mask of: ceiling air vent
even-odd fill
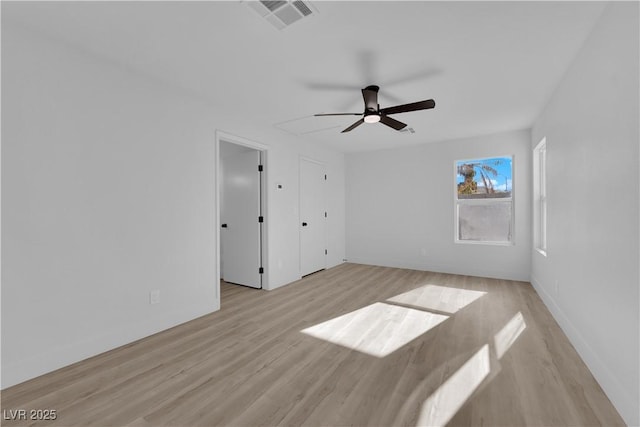
[[[259,2],[271,12],[273,12],[287,3],[287,1],[285,0],[265,1],[261,0]]]
[[[245,3],[262,17],[275,27],[281,30],[298,21],[303,18],[317,13],[315,7],[309,1],[295,0],[261,0],[257,1],[253,0],[248,0],[243,2]]]
[[[301,13],[305,16],[312,14],[312,13],[311,9],[302,1],[298,0],[292,2],[293,6]]]

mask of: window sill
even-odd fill
[[[542,256],[547,257],[547,253],[546,251],[539,248],[535,248],[535,251],[542,255]]]
[[[459,244],[479,245],[500,246],[514,246],[514,242],[505,242],[485,241],[463,240],[459,240],[455,239],[454,243]]]

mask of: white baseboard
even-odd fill
[[[538,281],[533,275],[531,281],[532,285],[563,331],[591,372],[603,390],[622,417],[629,426],[636,426],[640,425],[640,414],[638,414],[638,403],[629,398],[628,392],[624,388],[606,365],[588,343],[587,341],[558,305],[554,299]]]
[[[219,310],[219,299],[213,306],[203,310],[184,310],[167,314],[161,323],[156,319],[138,323],[130,328],[113,330],[106,333],[90,337],[83,341],[73,343],[53,349],[49,348],[37,355],[12,363],[2,365],[2,390],[7,388],[97,355],[155,334]]]
[[[413,262],[395,259],[389,259],[383,260],[354,257],[348,257],[348,262],[353,263],[379,266],[395,268],[402,268],[423,271],[452,274],[508,280],[529,282],[529,272],[517,272],[471,269],[467,269],[459,266],[437,265]]]

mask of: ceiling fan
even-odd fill
[[[363,116],[361,119],[342,131],[342,133],[348,132],[364,123],[375,123],[380,122],[398,131],[406,127],[406,124],[389,117],[390,114],[394,114],[435,108],[435,103],[433,99],[389,107],[381,109],[378,103],[378,95],[379,87],[371,84],[362,90],[365,108],[363,113],[323,113],[313,115],[315,116],[335,116],[348,115]]]

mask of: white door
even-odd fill
[[[323,165],[309,160],[300,159],[300,271],[302,276],[324,269],[326,265],[326,223],[325,190],[326,177]]]
[[[258,169],[260,162],[260,151],[249,149],[236,153],[232,153],[221,158],[222,179],[221,196],[221,276],[226,282],[261,288],[261,276],[259,272],[261,265],[261,226],[259,222],[260,210],[260,173]]]

